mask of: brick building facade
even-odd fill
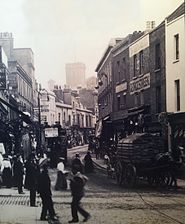
[[[119,43],[113,47],[111,59],[112,77],[112,87],[108,94],[112,94],[112,111],[110,111],[110,120],[113,130],[113,135],[112,137],[116,139],[119,135],[123,136],[124,135],[139,131],[160,131],[161,127],[158,121],[158,115],[162,112],[166,111],[166,105],[165,101],[166,97],[165,76],[165,26],[164,22],[157,27],[151,30],[148,30],[144,32],[135,32],[127,36]],[[102,93],[104,93],[103,97],[107,97],[106,92],[106,87],[104,90],[98,93],[99,111],[100,118],[103,118],[109,114],[105,112],[105,108],[102,108],[102,102],[104,102],[102,98]],[[99,70],[97,76],[99,78]],[[103,64],[105,66],[107,62]],[[111,103],[109,107],[111,108]]]

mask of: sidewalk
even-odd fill
[[[38,206],[39,207],[30,207],[29,204],[29,191],[25,190],[25,194],[22,195],[18,194],[17,189],[13,188],[9,189],[4,188],[0,188],[0,223],[3,224],[34,224],[38,223],[41,224],[45,224],[49,222],[45,221],[40,221],[41,207],[40,199],[37,198]]]

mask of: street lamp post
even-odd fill
[[[38,150],[41,154],[42,152],[42,148],[41,150],[42,145],[42,141],[41,128],[41,113],[40,102],[41,88],[41,84],[39,84],[38,95],[38,128],[39,126],[38,132],[39,136],[38,134]]]

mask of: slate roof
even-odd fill
[[[184,14],[185,14],[185,3],[183,2],[174,12],[167,17],[167,21],[168,23],[174,20]]]

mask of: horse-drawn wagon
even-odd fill
[[[136,133],[129,136],[118,141],[116,153],[115,168],[116,180],[119,185],[123,184],[129,186],[135,186],[137,179],[142,179],[147,180],[150,184],[154,184],[167,185],[171,184],[173,180],[173,163],[171,155],[166,150],[164,140],[160,136],[156,134],[142,133]]]

